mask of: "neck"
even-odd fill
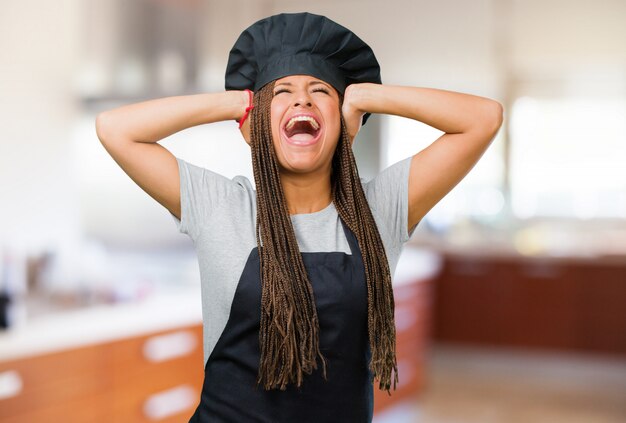
[[[332,200],[330,171],[314,172],[306,174],[281,173],[281,181],[290,216],[291,215],[298,214],[306,214],[320,211],[327,207]]]

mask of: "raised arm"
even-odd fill
[[[96,134],[106,150],[129,177],[147,193],[180,219],[181,215],[180,196],[180,182],[176,157],[164,147],[160,145],[158,141],[184,129],[202,124],[226,120],[238,120],[242,115],[248,103],[248,95],[243,91],[227,91],[225,92],[166,97],[123,106],[100,113],[96,119]]]
[[[412,157],[408,191],[409,202],[408,225],[408,232],[422,219],[424,215],[461,181],[475,165],[491,143],[502,124],[503,116],[503,106],[496,101],[479,96],[431,88],[392,86],[366,83],[349,85],[345,93],[343,112],[350,133],[354,137],[359,129],[360,116],[366,112],[396,115],[420,121],[446,133]]]

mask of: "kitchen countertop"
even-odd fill
[[[109,305],[98,305],[77,310],[63,311],[38,316],[20,325],[0,332],[0,361],[6,361],[73,348],[77,348],[90,345],[196,324],[202,324],[201,301],[199,287],[196,289],[177,290],[171,293],[156,294],[138,302]]]

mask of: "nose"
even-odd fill
[[[307,91],[305,90],[297,93],[294,99],[294,107],[303,106],[311,107],[312,106],[311,99]]]

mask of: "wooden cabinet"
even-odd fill
[[[199,400],[203,374],[202,329],[200,324],[138,337],[0,363],[0,421],[5,423],[48,422],[176,422],[185,421],[191,416]]]
[[[0,378],[3,387],[0,396],[0,421],[13,422],[56,421],[66,413],[70,414],[69,421],[93,421],[97,413],[95,404],[97,396],[107,388],[104,377],[106,373],[101,366],[102,358],[101,350],[96,347],[87,347],[68,352],[63,352],[0,363]],[[70,412],[77,402],[89,403],[90,407],[78,407],[76,414]]]
[[[626,354],[626,262],[618,260],[578,260],[571,258],[524,258],[446,255],[443,269],[434,286],[434,339],[439,341],[517,347],[548,348],[617,354]]]
[[[378,389],[378,381],[374,385],[374,414],[409,399],[414,400],[422,389],[425,383],[425,372],[427,345],[430,336],[429,331],[431,324],[432,280],[416,281],[394,287],[396,334],[396,355],[398,370],[398,384],[395,391],[391,390],[391,395]]]

